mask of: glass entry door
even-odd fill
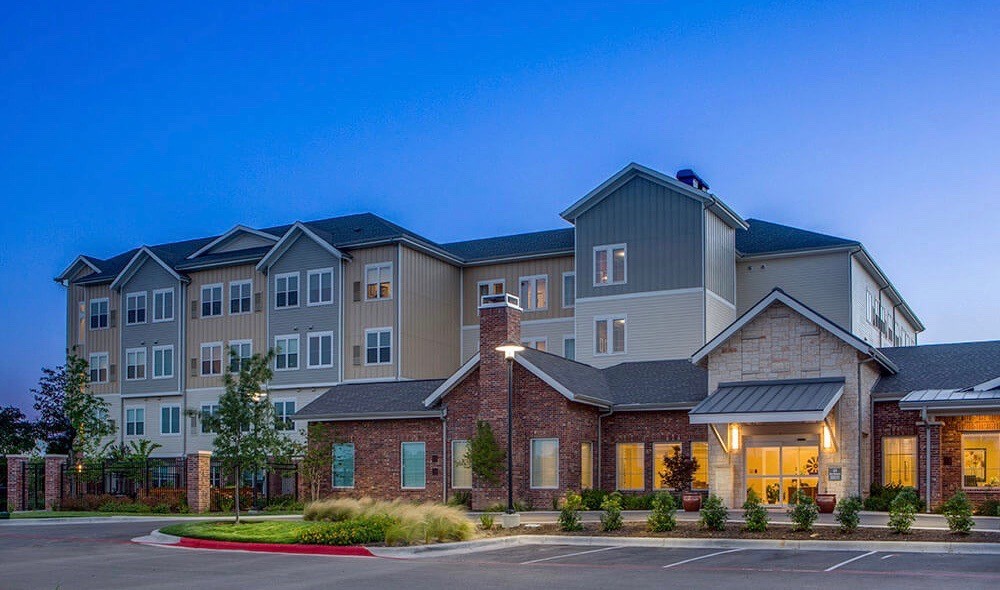
[[[815,500],[818,486],[818,446],[787,445],[746,447],[746,466],[747,488],[756,492],[764,504],[789,504],[794,498],[795,492],[800,489]]]

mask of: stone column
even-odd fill
[[[45,468],[44,475],[44,506],[45,510],[52,510],[58,507],[61,501],[62,493],[62,468],[67,463],[68,455],[60,455],[50,454],[45,456],[44,461]]]
[[[188,455],[186,463],[187,495],[188,506],[191,512],[198,513],[206,512],[210,509],[211,501],[211,451],[197,451]]]
[[[25,510],[24,501],[24,495],[25,491],[24,487],[23,474],[24,466],[30,458],[26,455],[7,455],[7,477],[8,487],[7,492],[8,498],[6,507],[0,507],[1,508],[12,512]]]

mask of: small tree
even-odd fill
[[[724,531],[725,529],[728,517],[728,511],[721,498],[711,493],[705,501],[703,506],[700,511],[700,523],[703,528],[711,530]]]
[[[916,511],[919,504],[919,498],[913,488],[906,487],[902,489],[890,503],[888,527],[898,534],[903,534],[908,533],[916,517]]]
[[[747,498],[743,505],[744,513],[744,530],[751,532],[766,532],[768,524],[768,518],[767,511],[764,507],[759,496],[753,489],[748,490]]]
[[[675,516],[676,506],[673,496],[667,493],[656,493],[652,501],[652,510],[650,515],[647,520],[647,527],[652,532],[665,532],[673,530],[676,526],[676,520]]]
[[[0,408],[0,455],[25,453],[35,448],[36,436],[36,427],[25,415],[20,409],[14,406]]]
[[[487,421],[477,421],[475,434],[469,442],[465,455],[462,460],[461,465],[471,469],[474,475],[492,485],[496,485],[500,480],[500,475],[504,469],[504,462],[506,458],[506,453],[496,441],[492,428]]]
[[[34,406],[39,415],[39,433],[46,442],[48,453],[68,454],[71,464],[97,457],[102,450],[102,439],[115,434],[107,415],[111,406],[106,401],[92,393],[89,388],[89,365],[85,360],[75,355],[75,350],[68,355],[66,364],[53,369],[43,368],[43,375],[37,388],[32,390],[35,400]]]
[[[307,430],[307,444],[303,450],[303,455],[298,467],[304,483],[310,491],[310,498],[313,502],[318,500],[322,483],[329,475],[332,447],[334,441],[333,430],[328,424],[310,423]]]
[[[603,513],[600,518],[601,526],[602,531],[608,532],[620,530],[623,526],[623,520],[621,515],[622,503],[622,497],[620,493],[616,491],[608,495],[602,503]]]
[[[663,470],[659,471],[658,474],[664,487],[671,488],[681,492],[687,492],[691,490],[694,475],[699,466],[697,459],[688,455],[684,455],[678,451],[676,451],[664,457],[663,462]]]
[[[862,500],[857,496],[851,496],[846,498],[841,499],[837,504],[835,512],[835,518],[840,525],[841,532],[848,533],[856,531],[860,522],[860,518],[859,513],[863,506]]]
[[[964,491],[959,490],[943,505],[943,512],[946,517],[950,530],[955,533],[966,534],[970,532],[975,523],[972,517],[973,509],[972,505]]]
[[[578,531],[583,529],[580,519],[579,512],[582,506],[582,499],[580,495],[572,491],[567,491],[562,509],[558,518],[558,523],[561,530],[567,532]]]
[[[816,503],[811,497],[803,493],[801,489],[797,489],[793,495],[794,504],[792,508],[788,510],[788,514],[792,522],[792,531],[803,531],[807,532],[812,530],[813,525],[818,518],[819,511]]]

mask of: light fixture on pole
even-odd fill
[[[502,352],[507,362],[507,465],[507,485],[508,497],[506,514],[515,514],[513,498],[513,444],[512,440],[513,432],[513,363],[515,354],[524,350],[524,346],[519,343],[508,340],[495,349]]]

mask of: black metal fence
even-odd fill
[[[43,510],[45,507],[45,466],[43,462],[37,461],[22,462],[22,475],[21,479],[22,485],[23,500],[22,509],[27,510]]]
[[[61,495],[62,499],[108,495],[132,499],[138,499],[154,493],[164,493],[175,490],[178,494],[185,491],[184,470],[184,459],[155,460],[150,459],[142,462],[119,462],[109,461],[63,466],[61,476]]]
[[[298,471],[296,463],[270,463],[265,469],[258,471],[245,470],[241,475],[239,485],[240,502],[241,508],[261,510],[269,508],[279,508],[299,500],[298,487]],[[228,511],[234,508],[236,490],[235,473],[225,473],[220,462],[213,461],[211,465],[211,511]]]

